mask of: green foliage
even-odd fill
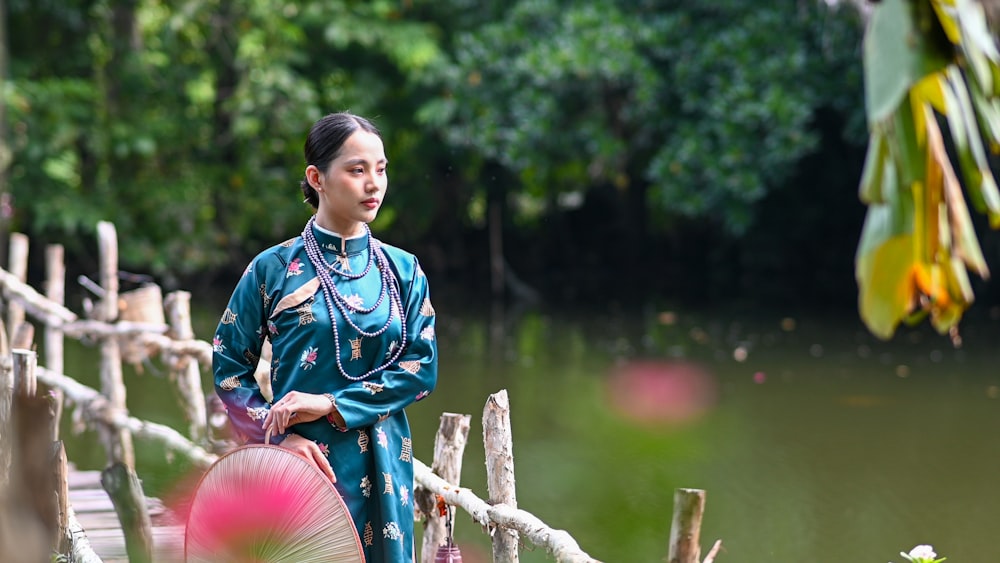
[[[514,221],[523,224],[547,216],[563,200],[578,201],[591,190],[621,194],[635,220],[669,228],[675,216],[708,217],[731,233],[740,234],[754,221],[755,209],[817,146],[816,111],[829,108],[843,116],[859,115],[860,75],[857,52],[860,27],[853,12],[816,3],[720,2],[601,0],[522,0],[507,4],[457,0],[310,0],[298,2],[283,0],[76,0],[10,1],[11,79],[4,92],[14,157],[10,178],[16,229],[57,239],[89,233],[99,219],[112,220],[122,234],[121,255],[124,262],[184,276],[244,262],[252,253],[299,230],[310,210],[300,199],[301,144],[310,124],[324,113],[345,109],[373,117],[385,133],[391,163],[391,194],[376,226],[408,241],[429,231],[454,233],[452,224],[480,226],[486,214],[487,188],[507,193]]]
[[[88,3],[14,2],[11,6],[12,79],[6,92],[15,165],[10,175],[16,213],[14,229],[60,236],[90,231],[99,219],[113,220],[123,234],[122,261],[152,267],[155,271],[188,274],[226,260],[238,260],[298,230],[310,210],[300,200],[301,145],[310,124],[325,113],[345,109],[378,117],[381,108],[391,106],[397,93],[393,87],[437,58],[439,47],[423,24],[401,21],[396,2],[313,1],[293,3],[280,0],[187,0],[173,4],[154,1],[96,0]],[[61,56],[32,47],[35,30],[44,27],[43,41],[58,43]]]
[[[856,14],[846,9],[832,11],[817,3],[784,4],[735,2],[714,3],[710,8],[695,2],[650,3],[600,0],[584,3],[553,0],[523,0],[513,5],[502,17],[455,36],[454,66],[441,73],[450,95],[427,105],[420,117],[442,130],[452,146],[475,149],[484,157],[499,162],[516,175],[529,195],[552,201],[556,193],[610,185],[622,191],[647,189],[650,206],[676,214],[716,217],[730,232],[742,232],[753,220],[753,206],[788,175],[802,157],[815,149],[817,139],[810,120],[819,107],[835,107],[849,113],[859,100],[851,86],[861,84],[855,57],[860,32]]]

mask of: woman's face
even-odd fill
[[[363,234],[363,225],[374,220],[381,205],[387,188],[387,161],[381,139],[375,134],[359,129],[349,136],[342,146],[339,154],[324,172],[312,165],[306,167],[306,177],[318,194],[317,223],[322,227],[348,237]]]

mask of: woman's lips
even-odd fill
[[[374,199],[363,200],[362,205],[368,208],[369,209],[373,209],[377,208],[379,204],[379,200],[375,199]]]

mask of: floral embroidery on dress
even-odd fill
[[[435,330],[433,326],[427,326],[421,330],[420,335],[421,338],[428,341],[433,341],[435,337]]]
[[[403,534],[399,526],[395,521],[391,521],[384,527],[383,532],[384,537],[390,539],[403,541]]]
[[[350,296],[346,297],[344,301],[350,307],[355,309],[359,309],[363,308],[364,304],[364,299],[356,293]]]
[[[253,270],[253,261],[246,266],[243,273],[241,277],[245,277],[250,274]]]
[[[387,472],[383,472],[383,476],[385,484],[385,488],[384,489],[383,494],[394,495],[394,489],[393,485],[392,474]]]
[[[403,506],[407,506],[409,499],[409,489],[404,485],[400,485],[400,501]]]
[[[231,310],[228,306],[224,311],[220,321],[223,325],[231,325],[235,324],[238,315]]]
[[[340,265],[339,270],[342,272],[353,273],[348,256],[339,253],[336,257],[336,262]]]
[[[435,316],[435,311],[432,305],[430,298],[426,297],[423,301],[420,310],[420,314],[426,317],[430,317]]]
[[[269,411],[269,409],[265,407],[247,407],[246,411],[247,415],[251,420],[260,421],[265,419]]]
[[[329,456],[330,452],[329,446],[325,443],[317,442],[317,445],[324,456]]]
[[[222,338],[217,334],[213,339],[213,351],[217,353],[222,353],[227,348],[221,343],[223,342]]]
[[[298,326],[302,326],[310,324],[316,321],[316,319],[313,313],[312,306],[315,299],[311,298],[294,309],[298,316]]]
[[[384,358],[388,358],[392,356],[398,345],[398,341],[394,340],[389,343],[386,353],[385,352]]]
[[[287,268],[286,278],[295,275],[301,275],[303,272],[303,264],[299,258],[294,258],[289,264]]]
[[[363,533],[363,540],[365,546],[373,546],[373,529],[370,521],[366,523]]]
[[[427,397],[430,393],[431,392],[427,390],[423,390],[415,396],[415,401],[419,401]]]
[[[386,449],[388,448],[388,443],[387,436],[381,426],[376,429],[377,433],[377,441],[379,445]]]
[[[362,493],[365,498],[370,498],[371,491],[372,485],[368,476],[366,474],[361,481],[360,486]]]
[[[351,348],[351,355],[350,360],[354,361],[362,359],[361,348],[361,337],[349,340]]]
[[[265,310],[269,307],[271,299],[267,292],[266,288],[266,284],[261,284],[258,289],[258,292],[262,299],[263,306]]]
[[[417,374],[420,369],[420,362],[413,360],[408,360],[406,361],[400,361],[398,364],[400,368],[412,374]]]
[[[362,387],[367,390],[370,394],[374,395],[384,390],[384,384],[377,383],[366,381],[362,383]]]
[[[246,349],[243,354],[244,359],[248,365],[256,366],[259,361],[259,357],[250,350]]]
[[[404,436],[402,439],[401,452],[399,458],[401,461],[408,462],[412,462],[412,439]]]
[[[303,351],[300,360],[300,367],[305,370],[309,370],[315,366],[318,355],[318,347],[310,347]]]
[[[241,386],[239,379],[239,377],[234,375],[226,378],[221,381],[219,385],[220,389],[226,391],[230,391]]]
[[[267,325],[268,333],[273,336],[274,336],[278,335],[278,331],[276,323],[271,320],[267,320]]]

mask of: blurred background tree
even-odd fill
[[[375,227],[382,239],[414,250],[440,284],[482,294],[499,267],[508,269],[506,295],[519,285],[554,301],[654,299],[692,304],[742,301],[778,307],[842,308],[857,301],[852,259],[866,208],[853,196],[863,164],[866,139],[861,54],[863,19],[855,6],[814,2],[638,0],[527,0],[488,4],[469,0],[352,1],[222,0],[6,0],[10,75],[4,89],[10,149],[11,228],[40,240],[63,242],[86,270],[96,220],[114,220],[120,232],[123,267],[148,271],[168,286],[181,285],[194,291],[226,287],[257,250],[296,234],[310,211],[300,197],[301,142],[313,120],[330,111],[348,110],[373,117],[383,130],[392,162],[390,195]],[[986,238],[982,246],[987,262],[998,252]]]

